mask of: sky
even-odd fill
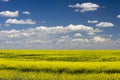
[[[0,0],[0,49],[120,49],[120,1],[110,0]]]

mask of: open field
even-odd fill
[[[0,50],[0,80],[120,80],[120,50]]]

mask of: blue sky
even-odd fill
[[[108,0],[18,0],[0,0],[0,48],[3,49],[120,49],[120,23],[119,25],[120,19],[120,1]]]

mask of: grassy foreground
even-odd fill
[[[0,80],[120,80],[120,50],[0,50]]]

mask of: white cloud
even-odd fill
[[[83,35],[81,33],[78,33],[74,34],[74,37],[81,37]]]
[[[96,36],[92,39],[96,42],[104,42],[110,40],[110,39],[103,38],[103,37]]]
[[[119,15],[116,17],[120,19],[120,15]]]
[[[9,2],[11,0],[0,0],[4,2]]]
[[[30,15],[31,13],[28,11],[23,11],[22,14]]]
[[[38,37],[36,38],[42,37],[40,38],[47,36],[53,36],[51,35],[55,36],[53,35],[64,34],[62,35],[71,33],[75,32],[76,34],[73,36],[80,36],[78,37],[83,36],[79,33],[76,32],[83,32],[89,34],[87,33],[93,32],[91,33],[102,32],[99,30],[97,30],[91,27],[83,25],[71,25],[73,24],[66,26],[62,26],[50,27],[42,26],[33,28],[29,28],[26,30],[13,30],[15,29],[11,30],[4,30],[0,31],[0,38],[2,39],[7,38],[7,41],[9,37],[10,39],[17,38],[24,38],[24,37],[28,38],[34,36]],[[63,39],[67,39],[70,38],[69,35],[65,35],[67,36],[62,36],[59,38]],[[17,24],[19,23],[17,22],[16,22]]]
[[[0,31],[1,36],[4,36],[2,35],[3,33],[5,38],[5,36],[11,38],[15,38],[28,37],[38,35],[36,36],[41,36],[45,35],[43,36],[50,35],[65,34],[69,33],[78,32],[83,32],[88,33],[93,32],[91,33],[101,32],[101,30],[94,29],[93,27],[82,25],[71,25],[73,24],[66,26],[59,26],[51,27],[43,26],[32,28],[30,28],[26,30],[16,30],[12,29],[14,30],[11,30],[7,31],[9,30],[4,30]],[[19,21],[17,23],[16,19],[15,22],[13,19],[13,23],[10,19],[10,23],[9,22],[9,21],[6,23],[10,24],[12,24],[16,22],[17,25],[18,23],[19,22],[21,24]],[[69,38],[69,35],[65,36],[61,36],[61,38]],[[81,36],[81,34],[80,33],[76,33],[76,36]]]
[[[7,24],[36,24],[36,22],[31,20],[32,19],[21,20],[13,19],[9,19],[4,22]]]
[[[36,28],[37,30],[41,30],[49,32],[53,34],[60,33],[65,33],[79,31],[88,33],[92,33],[103,32],[99,29],[94,29],[93,27],[82,25],[74,25],[70,24],[70,25],[64,27],[64,26],[48,27],[43,26],[37,27]]]
[[[69,38],[69,35],[65,36],[61,36],[62,39],[66,39]]]
[[[48,43],[50,41],[38,40],[32,40],[25,42],[31,44],[37,44],[35,43],[41,44]]]
[[[93,28],[93,27],[82,25],[71,25],[73,24],[66,26],[54,26],[52,27],[42,26],[31,28],[20,30],[14,30],[16,29],[10,30],[0,30],[0,48],[3,49],[3,48],[6,49],[10,48],[17,49],[112,49],[112,48],[116,49],[120,48],[120,40],[111,40],[109,36],[108,35],[104,35],[103,37],[98,36],[100,35],[95,34],[91,36],[85,35],[91,32],[96,33],[96,30],[98,30]],[[80,36],[81,32],[82,33],[82,37],[74,37],[75,33],[77,35],[75,36]]]
[[[89,2],[80,4],[78,3],[74,5],[69,5],[69,7],[74,8],[75,8],[75,11],[78,12],[78,11],[82,12],[93,11],[97,10],[100,6],[97,4]]]
[[[98,27],[114,27],[115,25],[113,23],[109,22],[101,22],[95,25]]]
[[[73,39],[70,41],[79,43],[84,42],[89,42],[89,40],[88,39],[77,38]]]
[[[95,24],[99,22],[96,20],[88,20],[88,24],[89,23]]]
[[[95,35],[95,33],[91,32],[89,32],[88,35]]]
[[[11,12],[13,11],[2,11],[1,13],[0,11],[0,16],[7,17],[18,17],[19,15],[19,11]]]

